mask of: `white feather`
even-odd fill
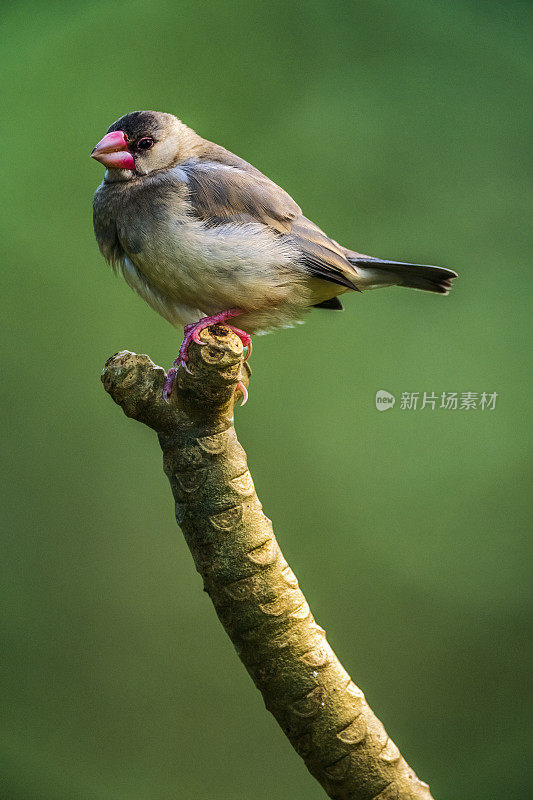
[[[125,257],[121,264],[122,273],[127,284],[135,291],[158,313],[175,326],[184,325],[198,321],[203,315],[199,309],[193,309],[170,300],[157,290],[151,286],[143,275],[128,257]]]
[[[124,276],[128,283],[159,313],[174,324],[184,324],[229,308],[242,308],[245,314],[235,323],[252,332],[290,324],[303,315],[309,303],[309,293],[305,286],[305,275],[293,267],[298,254],[295,248],[260,223],[241,223],[209,227],[185,213],[177,213],[175,204],[171,213],[144,223],[141,249],[137,252],[130,252],[124,263]],[[132,229],[128,224],[119,234],[128,252],[128,235]]]

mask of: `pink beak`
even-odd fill
[[[135,161],[128,149],[126,134],[122,131],[116,131],[107,134],[101,139],[91,153],[91,157],[95,159],[107,167],[111,168],[133,170],[135,169]]]

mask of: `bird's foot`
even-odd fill
[[[177,372],[177,368],[173,367],[168,370],[162,394],[164,400],[168,405],[169,399],[173,391],[173,387]]]
[[[244,313],[239,309],[230,309],[211,316],[204,317],[199,322],[189,324],[184,327],[184,336],[172,368],[168,372],[163,391],[163,399],[168,403],[173,387],[178,368],[182,367],[190,373],[187,363],[188,359],[188,347],[192,341],[200,345],[207,344],[198,337],[202,330],[213,325],[224,323],[229,319]],[[249,358],[252,351],[252,345],[251,336],[244,331],[231,325],[226,326],[235,333],[247,349],[245,360]],[[248,392],[240,381],[236,386],[243,394],[243,406],[248,398]]]
[[[211,316],[204,317],[197,323],[190,324],[184,327],[185,335],[178,356],[178,360],[185,355],[185,362],[187,359],[187,349],[191,340],[201,345],[207,344],[199,338],[199,333],[204,329],[210,326],[227,322],[227,320],[243,313],[241,309],[230,309]],[[233,333],[235,333],[247,349],[246,360],[250,357],[252,350],[252,343],[251,336],[246,332],[232,325],[226,325]]]
[[[196,323],[187,324],[184,328],[184,336],[177,357],[174,362],[175,367],[183,366],[189,372],[187,365],[188,357],[188,348],[192,340],[199,345],[204,345],[207,343],[198,337],[200,332],[206,328],[214,325],[226,323],[227,320],[243,313],[240,309],[231,309],[209,316],[203,318]],[[235,333],[247,349],[245,360],[249,358],[252,350],[252,345],[251,336],[243,330],[231,325],[226,326],[234,333]]]

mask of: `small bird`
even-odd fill
[[[94,229],[101,253],[150,306],[176,327],[184,325],[184,338],[165,385],[164,398],[168,401],[178,367],[187,368],[189,342],[203,343],[198,334],[207,326],[233,319],[240,327],[230,326],[251,353],[251,334],[294,325],[312,308],[342,310],[339,294],[396,285],[447,294],[457,273],[447,268],[385,260],[349,250],[326,235],[320,228],[304,216],[299,206],[285,191],[250,164],[224,148],[199,136],[172,114],[144,110],[126,114],[112,124],[90,155],[106,167],[104,179],[95,192],[93,208]]]

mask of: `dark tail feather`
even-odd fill
[[[383,285],[396,285],[444,294],[448,294],[452,286],[453,279],[457,277],[457,273],[450,269],[436,266],[416,264],[387,260],[354,254],[348,259],[369,283],[368,288],[374,288]]]

